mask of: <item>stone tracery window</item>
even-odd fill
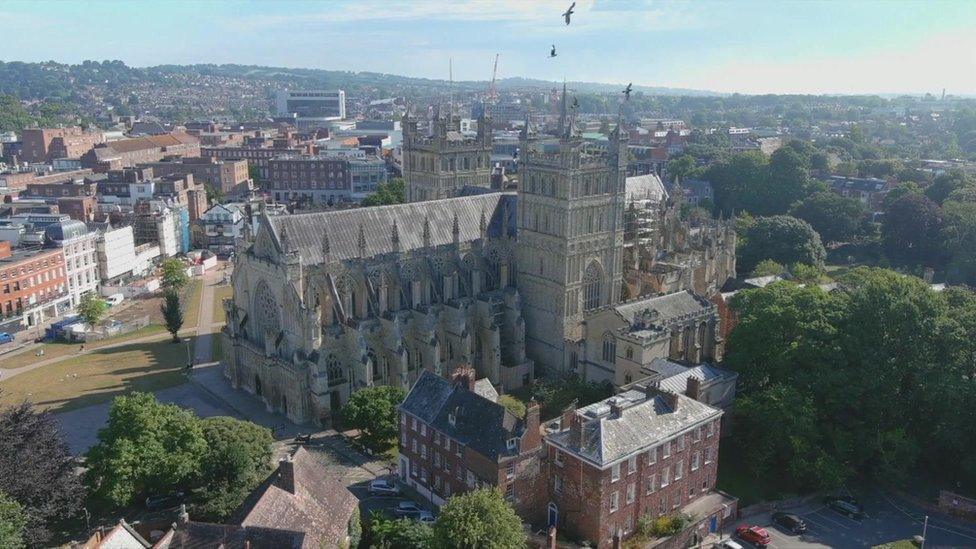
[[[616,340],[613,334],[609,332],[605,332],[603,339],[603,348],[602,357],[605,362],[615,363],[616,351]]]
[[[338,361],[334,355],[330,355],[327,364],[327,370],[328,380],[330,385],[335,385],[343,380],[343,375],[342,368]]]
[[[584,312],[599,307],[602,303],[602,291],[604,274],[602,268],[598,262],[594,260],[589,263],[584,273],[583,282]]]
[[[255,322],[256,326],[255,335],[259,343],[263,343],[265,332],[269,330],[273,333],[277,333],[280,329],[278,305],[272,291],[266,282],[262,279],[256,288],[253,309],[256,316]]]

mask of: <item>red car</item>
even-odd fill
[[[736,528],[735,535],[740,539],[761,548],[765,547],[772,541],[768,533],[765,529],[758,526],[749,526],[743,525]]]

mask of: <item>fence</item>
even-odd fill
[[[150,324],[150,318],[148,314],[143,316],[130,319],[123,322],[117,321],[111,321],[93,331],[89,331],[72,334],[74,340],[87,342],[98,341],[130,333],[147,326]]]

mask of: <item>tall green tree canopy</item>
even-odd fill
[[[521,549],[525,547],[526,541],[520,519],[498,490],[491,488],[483,488],[452,497],[442,508],[434,526],[434,547],[441,549],[477,549],[487,547],[498,549]]]
[[[361,202],[362,206],[372,206],[398,204],[405,202],[405,184],[403,178],[393,178],[386,183],[380,184],[375,192],[367,197]]]
[[[943,259],[943,247],[942,234],[944,223],[942,210],[938,205],[923,195],[917,194],[907,194],[895,200],[886,207],[882,228],[882,244],[886,256],[893,264],[908,266],[939,266]]]
[[[934,202],[941,204],[956,190],[976,185],[972,177],[966,173],[959,170],[954,170],[937,176],[932,183],[924,191],[926,196]]]
[[[4,493],[0,491],[0,547],[7,549],[19,549],[25,546],[24,533],[27,523],[27,519],[22,507],[19,503],[8,496]]]
[[[76,310],[79,315],[90,328],[94,328],[95,326],[108,310],[109,306],[105,300],[93,292],[89,292],[82,296]]]
[[[125,506],[149,495],[185,489],[191,486],[207,448],[202,426],[193,413],[174,405],[159,403],[151,393],[133,393],[116,397],[111,406],[107,425],[98,432],[98,443],[88,451],[86,481],[96,500],[115,506]]]
[[[404,389],[398,386],[376,386],[360,389],[352,394],[342,411],[342,418],[346,426],[361,430],[361,441],[366,447],[378,452],[387,450],[395,445],[399,430],[398,415],[398,406],[402,403],[406,396]]]
[[[179,342],[178,333],[184,323],[184,319],[179,295],[176,290],[170,288],[164,291],[164,299],[162,305],[160,306],[166,327],[173,339],[173,342]]]
[[[865,219],[866,213],[862,204],[859,200],[844,197],[836,193],[828,191],[815,193],[794,204],[790,210],[790,214],[809,223],[820,235],[823,242],[847,242],[856,235]]]
[[[177,258],[170,258],[163,261],[161,265],[161,270],[162,274],[161,285],[164,289],[170,289],[179,291],[189,283],[189,277],[186,272],[186,267],[182,261]]]
[[[803,263],[817,267],[822,267],[826,258],[826,253],[818,233],[805,221],[790,216],[778,215],[759,218],[755,224],[747,230],[745,241],[739,248],[739,268],[745,272],[749,272],[762,260],[769,259],[781,264]]]
[[[388,518],[380,512],[374,511],[370,517],[369,528],[370,548],[381,549],[430,549],[433,545],[433,530],[431,526],[425,523],[405,518],[396,520]]]
[[[226,518],[241,504],[251,491],[263,481],[272,471],[272,445],[274,440],[269,430],[253,423],[229,417],[210,417],[200,420],[207,446],[200,465],[200,478],[207,486],[202,502],[194,509],[205,519],[220,521]]]
[[[27,402],[0,409],[0,490],[19,505],[27,521],[22,531],[24,541],[31,546],[45,546],[52,538],[52,524],[71,518],[76,515],[84,498],[84,490],[75,472],[76,462],[63,439],[58,422],[53,415],[47,412],[35,412],[32,406]]]

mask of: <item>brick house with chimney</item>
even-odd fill
[[[589,540],[601,548],[617,546],[634,533],[640,518],[684,513],[695,517],[694,522],[676,537],[683,543],[697,535],[700,539],[734,519],[737,500],[715,490],[722,411],[682,394],[661,389],[652,382],[585,407],[565,410],[559,428],[545,437],[550,500],[547,506],[547,522],[581,540]]]
[[[538,524],[544,517],[546,498],[546,483],[542,461],[543,451],[538,404],[531,401],[524,418],[519,418],[496,401],[497,394],[487,379],[475,380],[475,370],[466,367],[457,369],[450,380],[425,371],[415,384],[400,407],[400,434],[399,473],[400,479],[436,505],[441,505],[453,495],[488,486],[497,487],[525,521]]]

